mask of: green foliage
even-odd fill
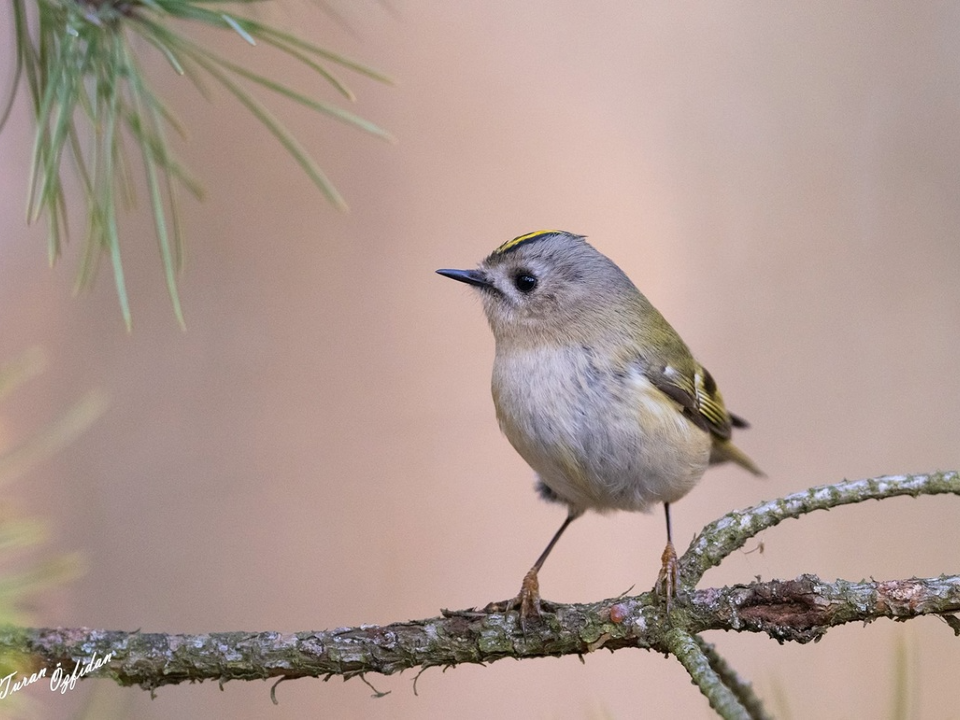
[[[368,67],[264,23],[226,11],[223,0],[36,0],[36,27],[32,29],[26,0],[12,0],[16,33],[16,68],[13,89],[0,119],[0,128],[8,117],[17,87],[23,79],[29,88],[36,125],[27,213],[30,223],[45,215],[48,227],[48,253],[51,264],[59,257],[67,231],[67,201],[63,176],[66,159],[86,200],[86,241],[77,278],[77,288],[90,284],[102,255],[109,258],[124,320],[129,330],[132,321],[121,256],[117,218],[119,204],[133,205],[130,154],[139,155],[148,194],[168,290],[178,322],[184,324],[175,278],[182,262],[182,237],[178,209],[178,185],[199,198],[202,189],[169,151],[166,128],[184,133],[175,117],[146,81],[133,40],[138,37],[157,50],[177,73],[189,77],[203,93],[203,78],[213,78],[250,111],[283,146],[332,205],[345,209],[345,202],[327,176],[294,137],[241,82],[246,81],[381,138],[392,141],[391,136],[376,125],[337,106],[304,95],[282,83],[235,64],[203,47],[177,28],[177,21],[210,26],[236,33],[248,43],[270,45],[318,74],[346,99],[353,100],[352,92],[328,67],[337,66],[387,83],[389,79]],[[242,6],[261,0],[240,0]]]
[[[30,618],[23,610],[23,600],[52,585],[56,585],[77,574],[82,562],[77,554],[61,556],[40,564],[33,564],[25,569],[17,569],[20,554],[25,550],[32,550],[47,539],[46,524],[34,518],[23,518],[5,503],[0,505],[0,624],[24,624]],[[94,391],[87,394],[52,421],[35,431],[24,442],[9,448],[0,446],[0,488],[10,484],[36,465],[70,443],[106,410],[106,399],[102,392]],[[26,352],[15,361],[0,365],[0,400],[43,370],[44,358],[38,349]]]
[[[79,553],[62,554],[37,562],[31,556],[46,540],[48,535],[47,524],[40,519],[24,517],[5,500],[0,506],[0,625],[27,625],[33,621],[33,615],[28,609],[30,600],[48,588],[65,583],[82,572],[84,563]],[[12,482],[37,463],[70,442],[100,416],[105,408],[105,399],[101,393],[91,392],[58,418],[34,433],[22,443],[10,449],[0,447],[0,487]],[[0,365],[0,400],[43,370],[44,360],[39,350],[33,349],[12,362]],[[16,672],[23,676],[38,669],[30,656],[9,647],[0,649],[0,678]],[[21,697],[4,699],[4,710],[14,714],[20,710]]]

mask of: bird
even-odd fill
[[[513,447],[537,475],[536,488],[542,499],[566,506],[567,516],[526,575],[516,598],[486,606],[485,612],[519,611],[521,622],[540,618],[547,603],[540,596],[539,573],[550,553],[570,524],[586,512],[648,511],[663,503],[667,540],[655,589],[669,608],[679,586],[679,566],[672,538],[670,508],[696,485],[710,465],[730,461],[758,476],[764,473],[731,440],[732,430],[749,427],[745,420],[727,411],[715,379],[695,358],[677,332],[614,262],[590,245],[584,236],[557,230],[542,230],[518,236],[500,245],[473,270],[439,269],[438,274],[465,283],[477,290],[496,343],[491,386],[498,424]]]

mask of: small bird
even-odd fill
[[[537,474],[536,488],[543,499],[567,506],[567,517],[524,578],[517,598],[486,606],[488,612],[518,609],[522,622],[542,615],[538,573],[567,526],[589,509],[602,513],[618,510],[648,512],[654,504],[663,503],[668,537],[656,586],[669,607],[678,585],[678,562],[671,535],[670,505],[685,496],[698,482],[709,465],[729,460],[760,476],[763,472],[731,442],[731,429],[748,427],[746,421],[728,412],[712,375],[694,359],[683,340],[616,264],[587,243],[584,237],[563,231],[545,230],[522,235],[499,246],[474,270],[437,269],[437,273],[477,288],[496,342],[491,389],[500,427],[514,448]]]

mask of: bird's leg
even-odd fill
[[[538,573],[555,545],[568,526],[583,513],[571,510],[567,517],[529,571],[524,576],[519,594],[510,600],[488,604],[483,610],[488,613],[506,612],[512,610],[519,610],[521,622],[524,625],[529,618],[540,618],[543,606],[547,602],[540,599]]]
[[[672,600],[677,594],[679,583],[679,568],[677,555],[672,542],[670,511],[669,503],[664,503],[667,534],[667,544],[662,555],[662,564],[655,588],[658,594],[665,597],[667,612],[670,611]]]

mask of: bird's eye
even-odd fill
[[[522,293],[527,294],[534,290],[538,282],[537,278],[533,275],[523,271],[516,274],[514,278],[514,286]]]

